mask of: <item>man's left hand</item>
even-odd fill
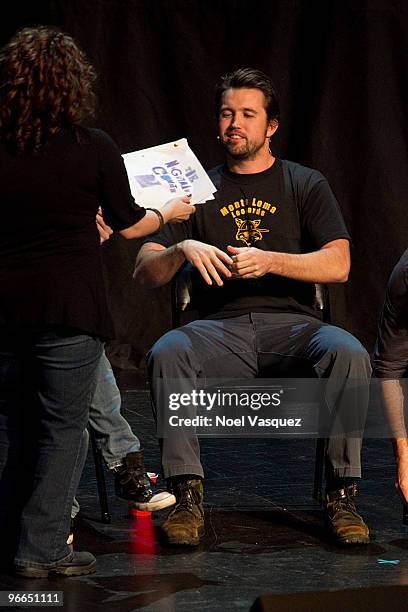
[[[252,247],[239,247],[227,246],[228,252],[232,255],[233,263],[231,270],[233,274],[233,278],[237,278],[248,279],[261,277],[269,272],[271,253]]]

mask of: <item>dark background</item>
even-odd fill
[[[275,154],[318,169],[328,178],[339,201],[353,240],[351,277],[346,285],[331,287],[332,320],[352,332],[372,351],[377,322],[388,274],[408,244],[407,74],[408,58],[408,3],[404,0],[330,1],[294,0],[79,0],[26,3],[15,1],[0,24],[1,44],[22,25],[55,24],[74,36],[88,54],[99,75],[99,113],[97,125],[112,134],[123,153],[184,137],[207,168],[223,161],[217,145],[213,108],[213,86],[220,75],[242,66],[258,67],[271,75],[281,96],[282,120],[273,144]],[[117,328],[117,340],[108,347],[114,366],[139,370],[143,368],[143,354],[153,341],[171,325],[168,287],[148,292],[130,281],[139,241],[126,241],[117,235],[102,247],[111,304]]]

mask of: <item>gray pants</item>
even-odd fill
[[[361,438],[368,404],[369,382],[371,371],[369,356],[359,341],[346,331],[305,315],[273,313],[253,313],[222,320],[199,320],[167,333],[156,342],[147,355],[147,360],[155,418],[159,419],[168,407],[168,394],[166,390],[166,380],[190,380],[230,378],[251,379],[261,376],[287,376],[292,372],[309,369],[309,375],[327,379],[325,389],[325,403],[331,415],[347,411],[348,391],[358,383],[358,421],[361,425],[358,437],[336,436],[328,438],[326,452],[326,477],[361,477]],[[180,431],[174,436],[160,439],[163,473],[166,478],[184,474],[192,474],[203,476],[198,439]]]

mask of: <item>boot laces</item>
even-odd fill
[[[199,501],[197,492],[190,486],[188,482],[183,482],[176,485],[176,496],[177,502],[171,514],[182,511],[186,511],[194,514],[194,506],[198,506]]]
[[[346,489],[345,496],[335,499],[332,503],[333,510],[335,513],[340,512],[345,510],[351,514],[355,517],[359,519],[361,518],[357,510],[351,495]]]

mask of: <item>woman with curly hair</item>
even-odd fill
[[[52,28],[42,26],[20,30],[0,52],[0,438],[0,535],[4,552],[7,540],[17,574],[30,577],[45,577],[50,574],[77,575],[95,571],[95,559],[91,553],[72,552],[66,541],[70,523],[70,510],[85,458],[85,448],[82,442],[104,339],[113,337],[113,325],[108,311],[103,281],[99,237],[95,220],[99,205],[108,224],[129,239],[155,232],[163,222],[185,220],[194,210],[186,198],[169,201],[161,212],[143,209],[134,203],[121,156],[116,146],[106,133],[83,125],[95,111],[94,70],[71,37]]]

